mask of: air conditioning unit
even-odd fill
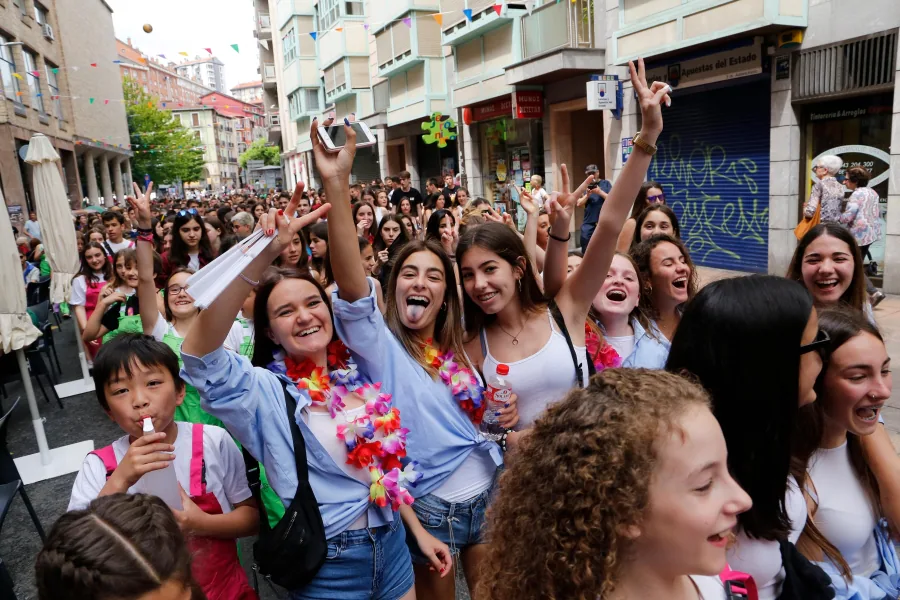
[[[42,32],[45,38],[52,40],[55,39],[53,30],[51,25],[45,23],[42,28]]]

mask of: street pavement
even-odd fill
[[[888,295],[878,306],[874,311],[877,324],[885,340],[888,355],[900,361],[900,296]],[[890,399],[883,410],[882,415],[895,447],[900,451],[900,380],[898,380],[898,386],[894,388]],[[702,285],[724,278],[747,275],[744,273],[703,267],[699,267],[698,271]]]

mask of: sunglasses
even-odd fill
[[[827,349],[831,343],[830,335],[825,331],[820,329],[817,333],[815,340],[809,344],[801,345],[799,349],[799,354],[806,354],[806,353],[818,350]]]
[[[661,194],[657,195],[648,195],[646,200],[650,203],[665,203],[665,196],[664,194]]]
[[[183,209],[178,212],[178,216],[183,217],[187,216],[188,215],[199,215],[198,211],[194,208],[189,208],[191,209]]]

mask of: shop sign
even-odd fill
[[[685,88],[718,82],[762,73],[763,68],[762,61],[763,54],[761,39],[751,44],[647,69],[647,82],[660,81],[668,82],[673,88]]]
[[[503,117],[509,117],[512,113],[512,96],[506,96],[491,101],[476,105],[471,108],[472,114],[472,122],[483,121]]]
[[[887,180],[890,175],[890,155],[883,150],[871,146],[858,145],[844,145],[828,149],[821,153],[812,160],[811,164],[815,165],[820,158],[827,155],[833,155],[840,156],[844,161],[840,174],[853,167],[862,166],[873,175],[867,186],[872,188]],[[812,179],[816,181],[817,177],[813,174]]]
[[[626,163],[633,150],[633,137],[622,138],[621,144],[622,148],[622,165],[624,166]]]
[[[544,109],[543,106],[543,96],[542,92],[536,91],[515,91],[512,95],[513,102],[512,105],[514,118],[518,119],[531,118],[542,118]]]

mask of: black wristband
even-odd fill
[[[548,232],[548,236],[552,239],[563,243],[568,242],[571,238],[571,232],[569,232],[566,238],[562,238],[554,235],[552,233]]]

